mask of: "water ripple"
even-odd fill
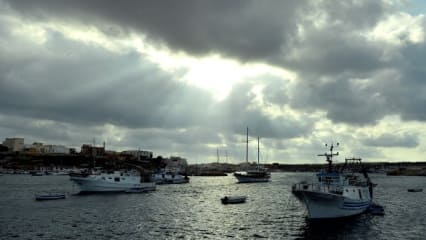
[[[191,183],[182,185],[159,185],[157,191],[145,194],[116,194],[70,195],[66,200],[41,202],[34,201],[34,193],[46,191],[63,191],[74,194],[77,190],[67,177],[57,176],[34,177],[22,175],[5,175],[0,178],[0,205],[0,237],[4,239],[423,239],[426,229],[425,205],[424,203],[425,193],[407,193],[407,188],[414,187],[426,188],[426,181],[420,177],[389,177],[381,175],[372,175],[373,181],[379,184],[375,192],[376,201],[385,206],[386,216],[373,216],[366,214],[350,219],[328,223],[313,223],[306,220],[306,211],[303,205],[290,194],[290,187],[292,183],[308,178],[311,174],[301,173],[273,173],[273,182],[254,184],[236,184],[234,177],[191,177]],[[247,203],[236,205],[221,205],[220,198],[227,194],[248,195]]]

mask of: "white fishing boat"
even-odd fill
[[[151,189],[155,190],[155,182],[142,182],[141,179],[140,173],[134,170],[129,171],[112,171],[108,172],[102,171],[97,171],[78,173],[70,173],[70,180],[76,183],[79,187],[82,192],[123,192],[128,191],[134,189]]]
[[[151,175],[151,181],[155,182],[157,184],[177,184],[188,183],[189,181],[189,177],[181,174],[180,175],[179,171],[175,171],[163,169],[160,170],[160,171]]]
[[[259,136],[258,139],[258,149],[257,154],[258,152],[257,166],[253,169],[252,169],[245,171],[239,171],[234,173],[234,177],[236,177],[238,183],[248,183],[265,182],[269,182],[271,177],[271,175],[269,171],[265,168],[260,166],[259,161],[260,150],[259,147]],[[248,164],[248,127],[247,130],[246,151],[246,161]]]
[[[365,212],[370,206],[372,202],[373,192],[373,186],[365,170],[363,175],[356,174],[362,170],[360,158],[354,158],[346,159],[344,165],[339,169],[332,167],[332,160],[333,156],[337,156],[338,152],[333,154],[333,143],[330,147],[330,153],[325,153],[317,156],[325,156],[328,163],[328,167],[327,171],[317,173],[313,182],[309,183],[305,181],[292,186],[292,193],[306,204],[309,219],[328,219],[353,216]]]

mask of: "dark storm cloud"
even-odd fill
[[[8,1],[11,7],[31,19],[39,19],[46,20],[61,19],[66,21],[88,23],[96,25],[106,33],[110,33],[112,28],[112,34],[133,31],[139,31],[146,34],[148,38],[154,42],[163,43],[173,49],[183,50],[192,54],[205,54],[211,52],[218,52],[224,55],[237,57],[245,61],[254,59],[267,58],[271,55],[275,55],[296,30],[296,17],[306,2],[301,0],[260,2],[256,1],[201,1],[197,0],[189,1],[89,1],[62,1],[58,0],[46,1],[21,1]]]
[[[365,138],[362,140],[363,144],[367,146],[378,147],[397,147],[414,148],[418,146],[419,144],[418,134],[410,134],[406,133],[402,134],[390,134],[386,133],[376,137]]]
[[[267,102],[277,104],[291,102],[291,106],[305,110],[321,110],[327,112],[327,117],[333,121],[358,125],[373,124],[388,114],[401,114],[406,118],[423,118],[412,114],[416,112],[405,113],[406,105],[404,100],[395,100],[391,90],[382,87],[363,89],[351,83],[352,79],[362,78],[374,80],[375,73],[384,69],[394,68],[399,70],[401,66],[395,66],[395,61],[383,57],[387,50],[383,44],[370,40],[362,34],[372,29],[389,14],[394,10],[384,2],[367,0],[363,1],[324,2],[310,1],[270,1],[266,2],[250,1],[153,1],[106,1],[8,1],[11,8],[30,19],[42,21],[57,20],[73,23],[89,24],[97,27],[112,37],[122,37],[131,32],[143,33],[151,43],[163,45],[174,51],[184,51],[191,54],[204,55],[215,53],[236,58],[242,61],[263,61],[295,71],[298,75],[297,94],[292,94],[290,100],[284,95],[270,93],[264,97]],[[423,99],[413,99],[414,105],[422,105]],[[277,89],[272,81],[268,83],[267,89]],[[324,78],[331,79],[327,82],[317,81]],[[390,105],[382,103],[387,100],[394,103]],[[418,85],[414,83],[410,86],[416,89]],[[406,58],[412,58],[410,53]]]
[[[47,119],[72,123],[95,125],[108,123],[131,127],[158,127],[169,128],[184,127],[200,121],[205,106],[211,103],[210,95],[197,88],[193,88],[175,80],[172,76],[163,72],[156,66],[134,52],[115,54],[103,49],[65,39],[61,34],[55,32],[49,34],[43,49],[40,54],[30,55],[21,55],[1,54],[0,59],[2,63],[0,75],[0,101],[2,102],[1,113]],[[34,48],[42,47],[34,45]]]
[[[399,74],[383,82],[383,93],[387,98],[388,108],[394,112],[399,114],[403,120],[409,120],[426,121],[426,112],[424,111],[426,104],[426,70],[425,66],[426,58],[426,45],[424,42],[420,44],[407,44],[401,51],[401,57],[395,60],[395,65],[399,66],[400,70]]]
[[[385,114],[385,99],[381,96],[376,94],[376,88],[369,86],[365,87],[357,84],[356,80],[346,79],[333,79],[320,80],[320,79],[302,83],[298,85],[291,103],[293,107],[307,109],[313,111],[317,109],[324,109],[327,113],[328,118],[336,122],[350,123],[356,125],[373,124]]]
[[[217,106],[221,110],[218,119],[227,119],[228,128],[230,128],[233,132],[241,135],[245,135],[247,125],[250,129],[250,136],[258,136],[268,138],[292,138],[302,136],[311,132],[313,125],[313,120],[308,118],[302,120],[289,116],[284,117],[280,116],[276,117],[272,117],[263,111],[262,106],[259,106],[256,100],[256,95],[251,89],[256,85],[249,81],[234,86],[228,98]],[[278,91],[285,96],[285,91]],[[264,96],[268,96],[267,92]],[[273,93],[272,96],[276,94],[277,93]]]

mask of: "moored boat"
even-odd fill
[[[271,175],[269,171],[265,168],[260,166],[259,161],[260,150],[259,145],[259,138],[258,136],[257,147],[257,166],[256,168],[245,171],[240,171],[236,172],[232,175],[236,178],[238,183],[248,183],[265,182],[269,182],[271,178]],[[248,164],[248,127],[247,130],[246,151],[246,161]]]
[[[151,181],[155,182],[157,184],[177,184],[188,183],[189,181],[189,177],[185,175],[180,174],[179,171],[174,171],[163,169],[158,172],[151,175]]]
[[[306,205],[309,219],[328,219],[353,216],[365,212],[371,205],[373,194],[372,190],[373,186],[366,172],[361,176],[358,175],[356,170],[361,170],[361,158],[353,158],[345,159],[345,165],[340,169],[333,169],[332,162],[333,156],[337,156],[338,152],[333,154],[333,143],[330,147],[330,153],[321,154],[317,156],[325,156],[328,163],[328,170],[316,174],[313,183],[301,182],[292,186],[292,192],[297,197]]]
[[[66,197],[67,196],[63,193],[47,193],[45,194],[37,194],[35,195],[35,199],[38,201],[48,200],[52,200],[65,199]]]
[[[406,190],[409,192],[421,192],[424,190],[421,188],[411,188]]]
[[[70,173],[70,180],[76,183],[80,187],[81,193],[94,192],[124,192],[133,189],[155,189],[156,186],[154,182],[143,182],[139,172],[132,170],[130,171],[98,171],[90,172],[74,173]]]
[[[244,203],[246,201],[247,197],[245,196],[226,196],[222,198],[221,199],[222,204],[235,204]]]
[[[238,183],[246,183],[265,182],[269,182],[271,177],[269,171],[268,173],[267,169],[262,168],[258,168],[256,169],[250,170],[243,172],[235,172],[234,175],[237,179]]]

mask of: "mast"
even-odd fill
[[[259,157],[260,153],[259,142],[259,136],[258,138],[258,150],[257,148],[258,152],[258,166],[259,164]]]
[[[259,135],[257,139],[258,140],[257,143],[258,141],[258,146],[257,151],[258,149],[257,153],[258,157],[257,155],[258,160],[257,158],[258,162],[257,167],[259,171],[259,157],[260,153],[259,142]]]
[[[94,137],[93,140],[92,153],[93,169],[95,169],[95,164],[96,152],[96,148],[95,150],[96,146],[96,141]]]
[[[246,142],[246,163],[248,163],[248,132],[249,130],[247,126]]]
[[[325,156],[326,158],[327,163],[328,161],[328,172],[331,172],[332,170],[332,160],[333,156],[338,156],[339,154],[339,152],[335,153],[333,153],[334,146],[333,143],[332,143],[329,150],[331,152],[329,153],[319,154],[316,156]],[[338,144],[337,142],[336,147],[339,146],[339,142]],[[329,147],[327,146],[329,145],[325,144],[326,147]]]
[[[219,149],[217,147],[217,163],[219,163]]]

